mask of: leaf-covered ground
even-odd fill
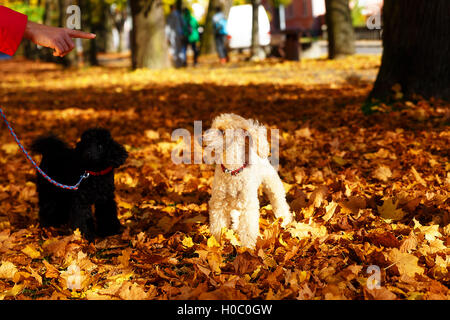
[[[37,136],[54,132],[73,145],[84,130],[93,126],[107,126],[119,142],[125,144],[130,154],[127,163],[116,172],[117,198],[124,233],[89,244],[75,231],[39,228],[37,220],[37,196],[34,181],[35,173],[1,123],[0,135],[0,299],[450,299],[449,286],[450,237],[449,216],[450,165],[448,157],[449,143],[449,105],[438,101],[402,102],[390,107],[379,105],[381,113],[366,117],[359,110],[374,81],[381,57],[353,57],[339,61],[305,60],[299,63],[280,63],[272,60],[262,63],[235,62],[225,67],[208,65],[182,70],[131,72],[121,67],[62,70],[56,65],[18,60],[1,62],[0,103],[26,146]],[[193,130],[194,120],[201,120],[206,131],[213,117],[223,112],[232,112],[259,120],[268,126],[280,130],[280,175],[285,183],[288,201],[295,214],[295,222],[284,230],[274,218],[267,198],[261,194],[261,237],[255,250],[241,249],[233,232],[226,231],[220,244],[209,234],[207,202],[210,196],[213,168],[207,165],[174,165],[169,155],[176,143],[171,141],[171,132],[178,127]],[[381,272],[381,289],[373,289],[373,267]]]

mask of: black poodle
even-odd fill
[[[124,163],[128,155],[123,146],[113,140],[108,129],[94,128],[85,131],[74,149],[70,148],[62,141],[52,136],[33,141],[32,150],[43,155],[40,166],[43,171],[54,180],[64,185],[75,185],[84,173],[89,173],[89,177],[80,183],[78,190],[68,190],[57,187],[38,174],[37,181],[37,189],[39,197],[39,217],[41,226],[46,227],[52,226],[56,227],[68,224],[71,229],[79,229],[86,239],[93,241],[96,234],[101,237],[120,233],[121,225],[117,217],[117,207],[114,195],[115,188],[114,183],[114,170]],[[95,224],[92,212],[93,204],[95,208]]]

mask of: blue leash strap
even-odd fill
[[[60,188],[71,190],[77,190],[79,186],[83,180],[89,178],[89,173],[86,172],[80,176],[80,180],[76,184],[72,186],[62,184],[54,180],[47,175],[36,163],[27,152],[15,133],[8,121],[4,113],[2,108],[0,106],[0,114],[4,121],[9,131],[17,144],[26,157],[29,161],[40,174],[48,181],[54,185]]]

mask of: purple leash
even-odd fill
[[[40,174],[48,181],[54,185],[60,188],[71,190],[77,190],[79,186],[83,180],[88,178],[90,174],[86,172],[80,176],[80,179],[75,185],[71,186],[62,184],[56,181],[51,178],[44,172],[42,170],[31,157],[25,149],[7,120],[2,108],[0,106],[0,114],[8,128],[9,131],[19,147],[29,161]]]

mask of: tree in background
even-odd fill
[[[257,60],[261,59],[265,57],[265,54],[259,43],[259,7],[261,4],[261,0],[251,0],[252,10],[252,26],[251,49],[251,55],[250,59],[253,60]]]
[[[273,17],[274,25],[276,30],[274,31],[279,31],[281,22],[280,19],[280,14],[281,6],[285,7],[292,3],[292,0],[272,0],[270,1],[274,9],[273,13]]]
[[[168,67],[169,63],[166,37],[165,34],[165,21],[164,10],[162,0],[130,0],[130,4],[133,21],[133,25],[131,38],[132,60],[132,65],[133,69],[140,68],[145,68],[158,69]]]
[[[326,10],[326,19],[328,38],[328,43],[329,59],[335,59],[355,53],[355,46],[354,41],[355,39],[350,8],[349,7],[349,0],[325,0]]]
[[[100,6],[99,1],[83,0],[79,0],[79,4],[81,11],[82,21],[82,25],[83,29],[88,30],[93,33],[97,33],[98,29],[100,29],[98,24],[95,24],[94,21],[95,14],[101,12],[101,10],[97,10],[97,7]],[[97,52],[97,39],[93,39],[92,41],[86,42],[83,43],[83,61],[85,65],[91,65],[93,66],[98,65]],[[66,9],[66,6],[62,7]],[[62,1],[68,1],[64,0]]]
[[[394,95],[398,98],[413,99],[419,95],[425,98],[435,97],[450,100],[450,1],[444,0],[425,1],[421,0],[385,0],[383,10],[383,30],[382,39],[384,47],[381,66],[373,89],[369,97],[385,101],[393,100]]]
[[[210,54],[215,52],[214,33],[214,29],[213,25],[212,18],[215,12],[215,8],[220,4],[220,0],[209,0],[204,26],[204,31],[202,37],[201,46],[200,50],[201,54]]]
[[[233,0],[209,0],[207,11],[205,19],[203,35],[202,34],[201,46],[200,50],[201,54],[208,54],[215,53],[214,30],[212,21],[212,17],[214,16],[216,6],[221,6],[223,10],[225,17],[227,17],[230,9],[233,3]]]

